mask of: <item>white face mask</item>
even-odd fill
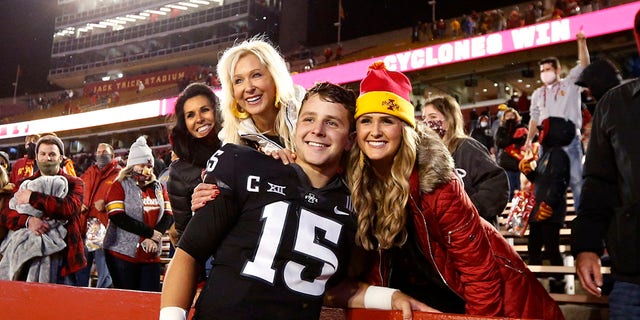
[[[540,77],[543,83],[548,84],[546,85],[553,83],[556,79],[556,73],[553,71],[543,71],[542,73],[541,71]]]

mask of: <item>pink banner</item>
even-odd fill
[[[360,61],[293,75],[294,82],[308,88],[317,82],[327,81],[342,84],[361,80],[365,76],[368,65],[375,61],[382,60],[390,70],[395,70],[405,72],[429,68],[447,64],[483,58],[567,42],[575,40],[575,35],[581,30],[589,37],[594,37],[632,29],[634,17],[640,6],[640,2],[631,3],[558,20],[548,21],[524,27],[445,43],[368,59]]]

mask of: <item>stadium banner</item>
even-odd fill
[[[116,80],[95,82],[86,84],[83,91],[85,96],[89,96],[93,94],[104,95],[116,92],[131,91],[138,89],[138,81],[142,81],[145,88],[149,88],[171,84],[177,84],[181,79],[185,78],[191,80],[196,79],[201,68],[200,66],[190,66],[185,68],[174,69],[157,72],[149,73],[141,75],[121,78]]]
[[[407,51],[381,56],[359,61],[297,74],[293,75],[294,82],[306,88],[312,87],[315,83],[326,81],[341,84],[359,81],[366,75],[367,67],[375,61],[383,61],[389,70],[407,72],[435,67],[452,63],[467,61],[542,47],[574,41],[577,33],[582,30],[588,38],[629,30],[633,29],[634,17],[640,6],[640,1],[556,20],[550,20],[527,26],[479,36],[457,40]]]

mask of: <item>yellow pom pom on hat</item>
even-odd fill
[[[378,61],[370,65],[368,69],[367,74],[360,84],[360,95],[357,99],[356,104],[355,120],[364,114],[371,113],[385,113],[397,117],[415,128],[416,122],[414,112],[414,107],[410,101],[410,95],[412,88],[410,80],[401,72],[387,70],[383,61]]]

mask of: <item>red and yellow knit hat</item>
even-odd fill
[[[410,95],[412,88],[410,80],[401,72],[387,70],[382,61],[378,61],[369,66],[366,77],[360,83],[360,95],[357,99],[356,104],[355,120],[365,113],[385,113],[399,118],[415,128],[414,106],[410,103]]]

